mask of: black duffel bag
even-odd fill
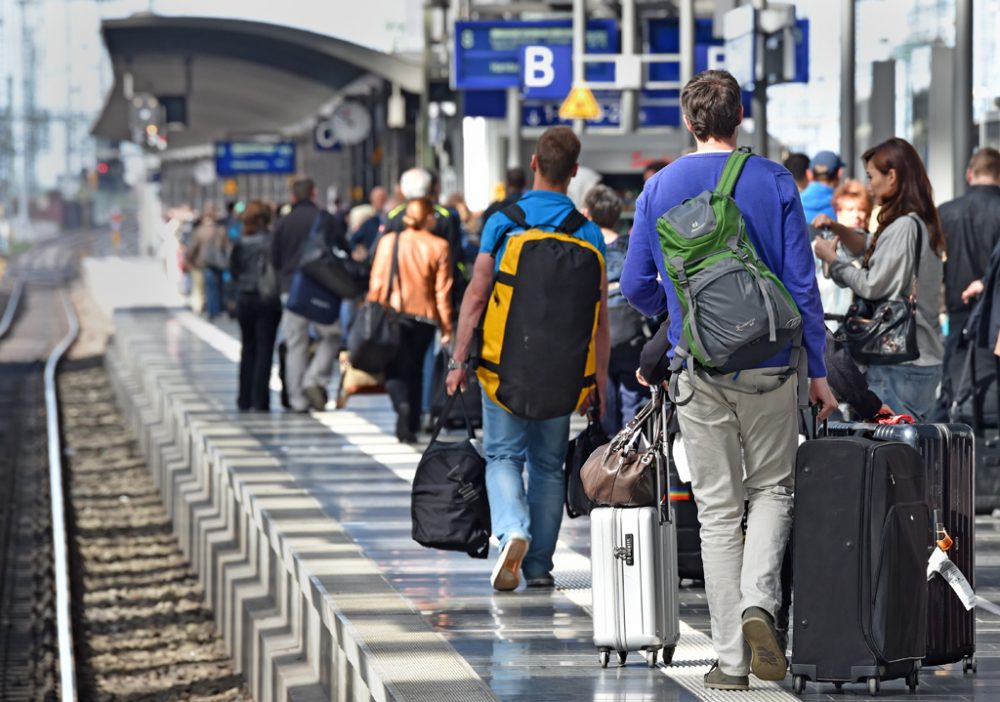
[[[320,212],[316,217],[302,250],[298,268],[312,280],[331,293],[342,299],[351,300],[362,296],[366,291],[369,271],[367,264],[355,261],[346,251],[328,244],[321,226],[326,213]]]
[[[381,301],[366,301],[356,315],[351,325],[347,343],[350,362],[353,367],[373,375],[383,373],[399,352],[400,342],[400,314],[390,306],[393,287],[398,275],[398,251],[401,234],[397,234],[394,242],[392,264],[385,298]]]
[[[571,519],[588,514],[597,506],[587,495],[583,488],[580,472],[587,459],[599,448],[609,443],[611,439],[604,430],[594,411],[589,411],[588,416],[588,426],[569,442],[565,464],[566,485],[565,506],[567,514]]]
[[[458,442],[442,442],[438,438],[452,405],[457,398],[465,409],[460,393],[449,397],[442,420],[437,423],[428,447],[424,452],[418,465],[412,487],[411,500],[412,538],[421,545],[430,548],[463,552],[474,558],[487,559],[491,531],[490,512],[485,479],[486,461],[471,425],[466,421],[467,437]]]

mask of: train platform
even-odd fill
[[[795,700],[790,678],[780,685],[752,680],[750,693],[709,692],[700,683],[713,657],[703,588],[685,581],[681,586],[682,637],[671,665],[649,669],[641,656],[632,655],[624,666],[601,669],[591,638],[588,520],[565,518],[556,557],[556,589],[495,593],[488,583],[493,561],[424,549],[410,539],[409,489],[421,448],[398,443],[392,433],[394,417],[386,396],[353,397],[345,409],[301,415],[280,412],[241,414],[235,408],[239,342],[233,327],[213,325],[180,309],[148,308],[114,313],[115,334],[106,358],[120,402],[132,422],[184,550],[206,590],[206,597],[237,667],[246,676],[255,699],[416,700],[579,701]],[[1000,698],[1000,619],[982,611],[978,616],[979,674],[963,675],[960,665],[924,669],[917,697],[922,700],[991,700]],[[979,594],[1000,602],[1000,521],[982,517],[977,524]],[[801,700],[866,699],[864,685],[810,685]],[[878,700],[913,699],[901,681],[885,683]]]

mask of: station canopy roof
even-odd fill
[[[134,94],[147,93],[159,96],[187,96],[187,128],[169,133],[170,149],[206,145],[216,140],[277,133],[316,114],[340,90],[368,73],[395,83],[412,94],[423,91],[420,64],[339,39],[302,30],[263,23],[228,19],[139,15],[124,19],[103,21],[102,34],[114,68],[114,85],[92,130],[93,135],[115,141],[130,140],[128,104],[124,95],[126,75],[131,74]]]

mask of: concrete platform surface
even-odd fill
[[[420,452],[392,438],[394,416],[385,396],[354,397],[344,410],[295,415],[280,412],[241,414],[234,411],[239,344],[231,326],[215,327],[184,311],[118,311],[115,340],[107,358],[120,398],[130,414],[181,541],[203,583],[230,651],[250,681],[256,699],[581,701],[794,700],[790,678],[780,685],[753,680],[751,693],[707,693],[700,681],[713,657],[703,589],[687,582],[681,586],[682,637],[672,664],[651,669],[634,653],[623,667],[600,668],[591,638],[588,519],[564,520],[556,561],[556,590],[494,593],[488,583],[496,548],[487,561],[422,548],[410,539],[409,489]],[[978,615],[979,673],[963,676],[960,665],[923,670],[918,695],[909,695],[902,681],[885,682],[878,700],[1000,700],[1000,619],[982,611]],[[1000,521],[982,517],[977,524],[979,595],[1000,602]],[[802,700],[866,699],[864,685],[810,685]]]

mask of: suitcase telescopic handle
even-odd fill
[[[668,403],[665,392],[660,388],[653,387],[652,392],[652,398],[654,409],[648,420],[649,424],[652,448],[655,452],[654,469],[655,476],[654,481],[659,521],[661,525],[671,521],[671,513],[668,489],[669,464],[670,458],[667,443],[667,438],[671,412],[667,410]]]

